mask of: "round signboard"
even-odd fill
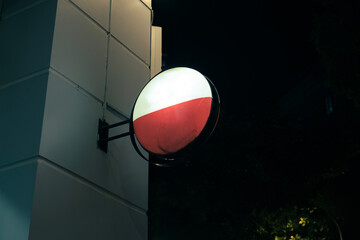
[[[136,137],[143,148],[150,153],[165,158],[171,158],[182,154],[192,148],[210,135],[216,124],[219,113],[219,98],[215,87],[207,78],[197,71],[189,68],[179,67],[163,71],[150,80],[140,93],[135,103],[132,114],[132,126]]]

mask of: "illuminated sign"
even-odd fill
[[[161,72],[148,82],[139,95],[134,106],[132,116],[132,122],[135,135],[142,147],[151,154],[166,158],[167,157],[172,157],[192,149],[208,137],[215,127],[219,113],[219,98],[215,87],[207,78],[197,71],[189,68],[182,67],[178,67]]]

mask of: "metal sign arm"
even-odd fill
[[[108,146],[108,142],[116,139],[131,135],[131,131],[125,133],[110,137],[108,136],[109,134],[109,129],[116,127],[121,126],[125,124],[129,124],[131,120],[127,120],[113,124],[110,125],[104,120],[99,119],[98,130],[98,139],[97,144],[100,149],[105,152],[107,152]]]

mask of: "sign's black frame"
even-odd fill
[[[207,81],[210,87],[212,95],[212,100],[210,114],[208,119],[203,129],[197,138],[196,138],[189,144],[183,148],[176,152],[171,154],[160,154],[154,153],[142,147],[149,155],[149,162],[158,165],[170,165],[174,164],[179,160],[187,156],[191,153],[196,149],[206,142],[213,132],[215,128],[219,118],[220,110],[220,99],[219,94],[215,86],[209,78],[203,75]],[[153,77],[143,88],[138,95],[133,106],[130,121],[130,131],[134,133],[133,120],[133,112],[138,99],[141,93],[146,86],[159,74],[165,72],[163,71]],[[138,147],[135,138],[136,134],[131,134],[131,139],[135,149],[138,153],[140,155],[145,158]],[[140,142],[138,143],[142,146]]]
[[[213,132],[217,124],[219,118],[220,112],[220,98],[217,90],[215,86],[209,78],[203,75],[207,81],[210,87],[212,95],[212,100],[210,113],[206,123],[199,136],[186,146],[178,151],[174,153],[170,154],[160,154],[154,153],[150,151],[143,147],[139,141],[139,145],[149,154],[149,158],[146,158],[140,149],[138,145],[138,141],[136,139],[136,135],[134,131],[133,120],[133,114],[135,106],[140,95],[143,90],[155,77],[164,72],[162,71],[149,80],[142,89],[138,95],[134,103],[131,114],[130,119],[117,123],[110,125],[104,120],[99,119],[98,138],[97,145],[98,143],[98,148],[107,153],[108,142],[115,139],[120,138],[127,136],[130,136],[132,144],[137,153],[144,159],[149,162],[158,166],[171,166],[180,162],[186,158],[190,154],[197,149],[206,142]],[[129,124],[129,132],[118,135],[112,137],[108,137],[108,132],[110,128],[120,126],[125,124]]]

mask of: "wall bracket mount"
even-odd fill
[[[108,142],[113,140],[131,135],[131,131],[127,132],[117,135],[110,137],[109,136],[109,129],[127,124],[130,124],[130,120],[127,120],[123,121],[113,124],[110,125],[104,120],[99,119],[98,128],[98,137],[97,144],[98,148],[107,153],[108,147]]]

